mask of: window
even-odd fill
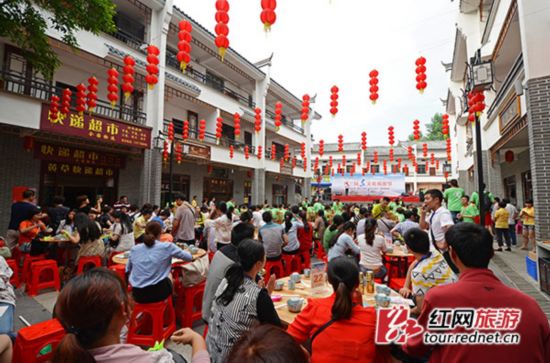
[[[436,171],[435,167],[430,167],[429,170],[429,175],[432,176],[436,176]]]
[[[418,172],[416,173],[421,174],[426,174],[426,165],[424,164],[418,164]]]
[[[117,33],[123,36],[123,41],[130,41],[134,43],[138,43],[143,42],[144,37],[145,33],[145,26],[130,16],[122,13],[118,12],[113,18],[115,24],[117,28]]]
[[[198,126],[198,117],[199,117],[197,113],[188,110],[187,115],[187,119],[189,122],[189,137],[196,137]]]
[[[228,139],[233,140],[235,139],[234,131],[234,127],[226,124],[222,124],[222,137],[224,137]]]
[[[275,145],[276,149],[276,159],[281,159],[283,156],[284,158],[284,145],[274,142],[272,142],[271,145]],[[271,146],[270,149],[271,151]]]
[[[244,139],[245,145],[252,146],[252,133],[245,131],[244,135]]]
[[[224,91],[224,80],[221,78],[213,74],[207,70],[206,73],[206,83],[207,85],[216,89],[220,91]]]

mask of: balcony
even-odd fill
[[[109,34],[113,37],[123,42],[131,48],[136,49],[134,50],[142,51],[140,48],[144,43],[143,39],[141,39],[127,32],[120,28],[118,28],[116,32]]]
[[[2,71],[0,74],[3,82],[2,89],[7,92],[26,96],[38,99],[45,102],[49,102],[52,95],[55,94],[61,98],[63,89],[50,84],[44,80],[36,78],[29,78],[19,73],[14,72]],[[109,102],[102,100],[97,100],[97,106],[93,112],[99,116],[141,125],[146,124],[146,114],[132,107],[124,105],[117,105],[114,109]]]
[[[227,86],[215,82],[207,75],[188,67],[186,70],[185,75],[198,82],[208,86],[225,95],[233,99],[243,105],[250,108],[254,108],[255,104],[252,100],[227,87]],[[178,61],[174,52],[168,50],[166,54],[166,65],[178,71],[181,71],[180,64]]]
[[[282,115],[282,119],[281,120],[282,124],[298,132],[299,133],[304,134],[304,129],[301,127],[295,125],[293,121],[287,118],[286,116]],[[270,119],[274,120],[275,118],[275,113],[267,109],[266,114]]]

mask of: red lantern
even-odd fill
[[[397,169],[398,171],[401,170],[402,158],[398,158],[397,161]]]
[[[408,146],[407,151],[408,149],[408,158],[409,160],[413,160],[414,156],[413,152],[413,148],[412,146]]]
[[[394,132],[394,128],[393,126],[389,126],[388,129],[388,140],[390,145],[393,146],[395,142]]]
[[[166,140],[164,140],[163,151],[163,161],[166,163],[168,160],[169,155],[168,146],[168,141]]]
[[[427,86],[426,79],[427,78],[425,73],[426,71],[426,60],[424,57],[420,57],[415,61],[416,67],[416,83],[417,81],[416,87],[419,91],[422,94]]]
[[[383,167],[384,175],[387,175],[387,161],[385,158],[383,161]]]
[[[135,72],[134,68],[135,64],[135,60],[131,56],[127,55],[124,59],[125,65],[123,69],[123,80],[122,89],[124,93],[125,100],[127,100],[130,95],[134,92],[134,83],[135,81],[134,76]]]
[[[420,139],[420,127],[419,125],[420,121],[418,120],[414,120],[413,123],[413,133],[415,141]]]
[[[362,132],[361,135],[361,149],[364,151],[368,150],[367,149],[367,134],[366,132]]]
[[[515,158],[514,153],[512,150],[508,150],[507,152],[506,150],[504,157],[505,155],[505,161],[509,163],[511,163],[513,162]]]
[[[431,165],[435,165],[435,154],[433,153],[431,153],[430,161]]]
[[[322,157],[324,154],[324,140],[321,139],[319,142],[319,155]]]
[[[310,96],[306,94],[305,94],[302,99],[302,107],[301,118],[302,124],[306,122],[309,118],[310,97]]]
[[[357,153],[357,165],[361,165],[361,153],[359,153],[361,152]]]
[[[314,163],[314,170],[317,170],[319,167],[319,157],[316,157]]]
[[[251,170],[248,170],[247,173],[247,177],[250,178],[251,178],[253,174]]]
[[[331,169],[331,176],[334,177],[334,173],[335,174],[333,169]]]
[[[23,137],[23,145],[25,150],[28,151],[28,152],[33,150],[34,146],[34,140],[33,136],[28,136],[28,135]]]
[[[285,144],[284,149],[284,160],[287,161],[290,159],[290,155],[289,146],[288,144]]]
[[[366,168],[369,172],[371,168],[371,164],[370,161],[366,161]]]
[[[281,102],[276,102],[275,106],[275,110],[274,125],[275,123],[276,132],[278,132],[282,124],[282,108],[283,106]]]
[[[158,57],[160,53],[159,49],[154,45],[149,45],[147,48],[147,58],[146,56],[147,62],[146,69],[148,74],[146,75],[145,79],[149,89],[152,90],[154,86],[158,81],[158,77],[159,69],[158,67],[159,61]]]
[[[237,112],[236,114],[235,112],[233,120],[234,122],[234,132],[235,138],[239,138],[238,137],[240,134],[240,116]]]
[[[178,164],[181,164],[182,160],[182,146],[180,143],[176,143],[175,146],[175,148],[176,160]]]
[[[332,117],[336,116],[336,115],[338,111],[338,98],[339,98],[338,94],[339,90],[337,86],[333,86],[331,89],[331,94],[330,99],[331,97],[330,108],[330,113],[334,116]]]
[[[261,3],[262,11],[260,17],[261,21],[264,26],[264,31],[268,32],[271,30],[271,26],[275,23],[276,19],[276,15],[275,10],[277,5],[276,0],[262,0]]]
[[[449,175],[450,174],[446,171],[444,171],[444,175],[445,179],[448,179]]]
[[[185,20],[181,20],[179,24],[178,40],[178,52],[176,56],[177,60],[180,62],[180,67],[183,73],[184,72],[191,59],[190,57],[191,49],[191,45],[190,45],[192,38],[192,27],[191,23]]]
[[[48,117],[51,123],[55,123],[58,121],[59,117],[59,98],[57,95],[53,94],[51,97],[50,102],[50,106],[49,110]]]
[[[343,135],[339,134],[341,135],[338,135],[338,152],[343,152],[344,150],[344,146]]]
[[[356,168],[355,163],[353,163],[350,171],[350,176],[354,177],[353,176],[354,174],[356,169],[354,168]]]
[[[428,148],[427,143],[424,143],[422,146],[423,156],[425,159],[428,155]]]
[[[61,100],[61,106],[60,111],[61,109],[62,118],[64,118],[70,113],[71,99],[72,91],[68,88],[67,88],[63,90],[63,92]]]
[[[76,111],[81,115],[82,115],[86,108],[86,86],[82,83],[77,85],[76,102]]]
[[[439,160],[435,160],[436,170],[438,170],[440,165],[440,164]]]
[[[375,149],[373,157],[373,163],[377,164],[378,162],[378,153]]]
[[[215,15],[216,24],[215,29],[216,36],[215,40],[215,44],[218,48],[219,54],[223,62],[225,53],[229,46],[229,42],[228,38],[229,30],[228,25],[229,19],[228,12],[230,7],[227,0],[217,0],[215,5],[217,11]]]
[[[345,169],[346,165],[346,155],[342,155],[342,167],[344,167]]]
[[[379,89],[378,84],[378,78],[379,72],[375,69],[369,73],[370,81],[369,80],[370,87],[369,92],[370,90],[370,97],[369,97],[372,102],[372,104],[375,104],[378,99],[378,93]]]
[[[95,76],[91,76],[88,80],[88,85],[87,90],[88,88],[87,101],[88,110],[91,114],[97,105],[97,101],[98,81],[96,77]]]
[[[168,125],[168,141],[173,142],[174,138],[174,126],[172,122],[171,121]]]
[[[189,137],[189,121],[187,120],[186,119],[183,123],[183,127],[182,136],[183,140],[187,140]]]
[[[280,161],[280,168],[283,168],[284,166],[284,162],[285,162],[284,158],[281,158]]]
[[[223,126],[223,118],[219,117],[216,120],[216,136],[218,143],[222,136]]]
[[[274,144],[272,144],[271,151],[271,160],[276,160],[276,145]]]
[[[307,158],[304,158],[303,163],[303,169],[305,173],[307,170]]]
[[[442,117],[442,133],[444,137],[444,139],[447,139],[449,136],[449,116],[446,114],[445,113]]]
[[[304,159],[305,161],[306,155],[306,146],[305,142],[302,142],[301,145],[301,155],[302,159]]]
[[[446,138],[446,142],[447,160],[450,161],[451,161],[452,157],[451,140],[449,137],[447,140]]]
[[[234,156],[234,147],[235,146],[231,145],[229,147],[229,156],[232,160]]]
[[[114,107],[119,98],[118,94],[119,90],[118,85],[118,80],[119,72],[114,68],[112,68],[108,70],[108,78],[107,83],[108,81],[108,93],[107,98],[109,99],[112,108]]]
[[[199,139],[202,143],[203,142],[205,135],[206,125],[206,121],[203,119],[199,121]]]
[[[245,145],[244,150],[244,155],[246,160],[250,159],[249,158],[249,149],[248,145]]]
[[[394,149],[392,148],[390,148],[389,153],[389,159],[392,163],[394,160]]]
[[[255,132],[258,133],[261,131],[262,119],[262,114],[261,116],[262,111],[259,107],[255,108],[255,123],[254,121]]]
[[[328,164],[331,169],[333,165],[333,158],[331,154],[329,157],[329,162]]]
[[[259,161],[262,158],[263,150],[262,146],[260,145],[258,145],[257,148],[257,157]]]
[[[292,161],[292,168],[293,170],[296,166],[297,162],[297,157],[295,156],[293,156]]]

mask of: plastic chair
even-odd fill
[[[41,289],[53,288],[58,291],[60,290],[60,282],[59,269],[56,261],[51,259],[47,260],[33,261],[30,268],[31,270],[29,281],[27,281],[26,289],[29,296],[36,296]]]
[[[282,260],[284,261],[285,271],[285,275],[287,276],[291,274],[293,272],[298,272],[299,274],[300,270],[301,264],[299,255],[290,255],[282,253]]]
[[[301,261],[301,268],[302,272],[305,268],[310,268],[311,266],[311,256],[310,251],[304,251],[300,253],[299,257]]]
[[[24,282],[28,282],[30,275],[30,271],[31,263],[37,261],[44,260],[45,256],[44,255],[32,256],[30,254],[26,254],[24,255],[23,266],[23,271],[21,280]]]
[[[160,342],[169,338],[176,329],[175,313],[172,303],[172,296],[163,301],[155,303],[143,304],[135,303],[130,322],[127,338],[127,343],[150,347],[155,346],[155,342]]]
[[[176,302],[176,315],[180,323],[184,327],[192,327],[193,322],[202,318],[202,302],[205,286],[205,281],[204,281],[196,285],[188,287],[182,286],[180,293]]]
[[[115,264],[107,268],[110,268],[108,269],[116,273],[122,280],[122,281],[127,282],[126,277],[126,266],[121,264]]]
[[[266,272],[265,277],[266,284],[272,274],[275,274],[277,279],[284,277],[285,273],[285,271],[281,259],[278,260],[274,261],[267,260],[264,268]]]
[[[47,362],[52,361],[53,353],[61,340],[65,335],[65,330],[57,319],[52,319],[20,329],[13,349],[13,363],[38,363]]]
[[[81,256],[78,262],[77,275],[81,274],[89,269],[96,267],[101,267],[102,265],[102,260],[101,256]],[[91,268],[90,265],[94,265]]]
[[[390,282],[389,283],[389,287],[394,290],[397,291],[399,291],[402,287],[403,289],[406,279],[407,278],[392,278]]]
[[[7,259],[6,261],[9,267],[12,269],[13,273],[10,279],[10,283],[16,288],[18,288],[20,284],[19,273],[19,269],[17,261],[14,259]]]

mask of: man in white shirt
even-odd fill
[[[252,211],[252,216],[253,224],[255,228],[256,231],[258,231],[260,227],[264,224],[263,222],[261,209],[259,205],[256,205],[252,207],[253,213]]]
[[[507,210],[509,214],[509,218],[508,222],[509,226],[509,234],[511,237],[511,242],[513,246],[517,245],[516,224],[516,220],[518,215],[518,211],[516,207],[512,204],[508,198],[503,199],[503,200],[506,204],[505,210],[506,209]]]
[[[454,225],[451,212],[442,206],[443,198],[443,194],[440,190],[432,189],[425,192],[423,208],[421,209],[420,222],[420,228],[428,231],[432,244],[445,258],[449,266],[456,274],[458,270],[451,260],[449,255],[447,242],[445,240],[445,234],[450,227]]]

